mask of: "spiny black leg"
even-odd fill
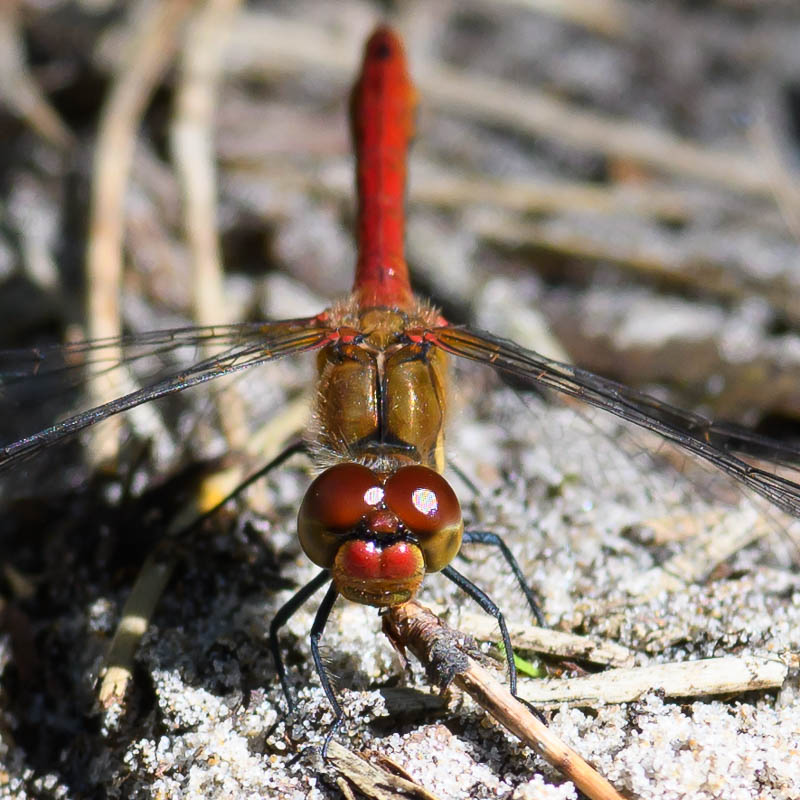
[[[542,627],[546,627],[546,623],[537,599],[533,591],[528,584],[524,575],[516,559],[504,541],[495,533],[484,531],[464,531],[462,543],[474,543],[487,544],[498,548],[509,566],[523,592],[537,622]]]
[[[477,602],[484,611],[495,618],[500,628],[509,674],[509,684],[511,693],[516,697],[517,675],[513,651],[510,638],[503,614],[489,596],[470,580],[457,571],[450,565],[441,570],[443,574]]]
[[[322,570],[318,575],[294,594],[278,611],[272,620],[269,631],[269,645],[289,711],[293,709],[294,703],[279,645],[278,638],[279,631],[301,606],[320,588],[330,580],[330,574],[328,570]]]
[[[319,641],[323,632],[334,604],[339,594],[335,586],[331,584],[318,609],[311,629],[310,640],[312,658],[326,696],[334,712],[335,718],[325,738],[322,750],[322,758],[327,760],[327,753],[330,742],[333,736],[342,723],[344,715],[332,689],[328,676],[319,651]]]
[[[215,514],[230,501],[235,498],[251,485],[287,460],[292,456],[299,453],[307,453],[307,445],[303,442],[295,442],[287,447],[272,460],[248,477],[223,499],[210,509],[196,518],[184,528],[174,535],[181,536],[200,525]]]
[[[447,566],[441,572],[477,602],[481,608],[496,619],[501,631],[509,674],[509,687],[512,695],[523,704],[542,722],[546,724],[546,720],[540,711],[525,699],[518,697],[516,690],[517,674],[513,651],[510,638],[503,614],[497,606],[482,590],[466,577],[462,575],[451,566]]]

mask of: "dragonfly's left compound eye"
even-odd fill
[[[298,514],[298,534],[302,547],[310,559],[319,566],[328,568],[332,566],[338,549],[342,542],[342,535],[352,530],[369,512],[374,511],[384,500],[384,490],[377,475],[365,466],[355,463],[342,463],[329,468],[315,479],[307,491]]]
[[[459,501],[449,483],[437,472],[424,466],[412,465],[401,468],[387,479],[384,488],[386,506],[392,510],[417,541],[424,555],[426,571],[431,572],[440,570],[449,564],[459,551],[463,532],[463,521]]]

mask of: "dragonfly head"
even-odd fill
[[[406,466],[388,474],[380,474],[359,463],[342,463],[329,468],[319,475],[310,486],[301,505],[298,517],[298,533],[303,550],[314,563],[331,571],[334,584],[341,594],[353,601],[375,606],[394,606],[410,600],[416,593],[426,572],[438,571],[448,565],[460,549],[463,527],[460,505],[449,483],[435,470],[419,465]]]

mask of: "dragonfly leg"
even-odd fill
[[[513,651],[510,638],[504,617],[498,606],[493,602],[489,596],[470,580],[457,571],[451,565],[443,568],[442,573],[477,602],[484,611],[494,617],[499,625],[504,646],[509,676],[509,686],[511,694],[524,705],[543,722],[547,723],[541,712],[525,699],[518,697],[517,692],[517,674]]]
[[[448,459],[447,465],[459,478],[475,496],[480,496],[481,491],[478,487],[464,471],[454,462]]]
[[[239,496],[243,491],[294,455],[309,452],[305,442],[299,441],[289,445],[274,458],[240,483],[228,494],[211,508],[204,512],[174,534],[174,536],[181,536],[189,532],[211,517],[232,500]]]
[[[511,692],[516,698],[517,674],[510,637],[504,617],[499,608],[484,591],[450,565],[443,569],[442,573],[468,595],[475,600],[484,611],[495,618],[499,626],[504,646],[509,675],[509,684]]]
[[[306,601],[320,588],[330,580],[330,574],[328,570],[322,570],[317,576],[299,590],[280,608],[271,621],[269,632],[269,645],[289,711],[294,708],[294,701],[289,683],[278,640],[279,631]],[[323,689],[327,685],[323,680]],[[312,655],[314,645],[312,641]]]
[[[334,712],[335,718],[325,738],[322,750],[322,758],[327,760],[327,751],[332,738],[342,723],[344,716],[342,709],[337,700],[334,693],[319,651],[319,641],[323,632],[333,606],[339,594],[335,586],[331,584],[318,609],[311,629],[310,638],[312,658],[326,696]]]
[[[542,627],[546,627],[546,622],[537,598],[527,581],[514,555],[502,539],[497,534],[486,531],[464,531],[462,543],[473,543],[486,544],[497,547],[511,570],[523,592],[537,622]]]

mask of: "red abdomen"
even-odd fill
[[[357,163],[358,212],[356,233],[358,253],[354,291],[361,308],[385,307],[406,310],[413,305],[413,297],[404,255],[406,158],[413,131],[415,93],[408,76],[404,52],[399,39],[389,28],[381,27],[376,30],[367,42],[361,76],[354,88],[351,100],[351,124]]]

